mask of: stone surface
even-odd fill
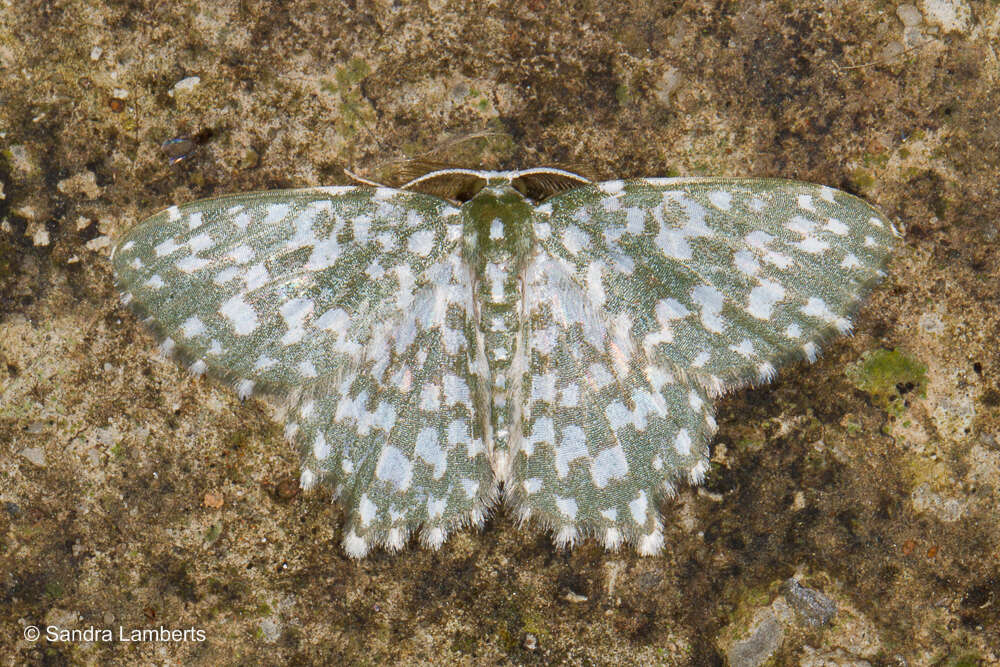
[[[457,10],[447,3],[193,2],[0,2],[0,543],[0,652],[5,664],[505,663],[716,664],[727,657],[718,635],[749,638],[754,616],[732,611],[773,605],[783,581],[804,568],[802,584],[837,602],[837,616],[819,629],[788,623],[776,664],[951,660],[991,665],[1000,661],[1000,605],[995,604],[1000,548],[1000,256],[996,251],[1000,129],[997,61],[984,56],[1000,39],[1000,6],[989,2],[913,2],[924,18],[906,38],[895,4],[819,0],[797,3],[518,3]],[[142,325],[117,302],[106,243],[163,206],[227,192],[346,183],[343,168],[391,181],[401,159],[416,157],[489,169],[561,164],[597,177],[695,175],[785,176],[846,188],[868,199],[908,231],[884,283],[854,319],[855,336],[834,340],[815,364],[788,366],[774,384],[722,398],[709,485],[665,503],[667,551],[657,559],[607,554],[592,542],[565,553],[503,511],[481,532],[456,535],[440,553],[416,548],[351,564],[338,550],[342,515],[330,492],[294,493],[298,464],[269,408],[162,360]],[[136,643],[25,641],[24,627],[49,622],[73,627],[198,628],[204,640]],[[890,363],[859,379],[847,373],[874,358]],[[18,454],[33,447],[46,453],[44,468]],[[186,137],[182,161],[162,146]],[[201,81],[181,95],[168,93],[190,76]],[[202,504],[209,491],[225,499],[221,509]]]
[[[797,613],[800,620],[810,626],[820,627],[829,623],[836,613],[837,608],[835,602],[818,591],[801,585],[795,578],[787,580],[782,588],[785,598],[789,604]]]
[[[897,6],[896,10],[896,14],[905,27],[910,28],[919,25],[922,21],[922,16],[918,8],[911,4],[905,4]]]
[[[969,29],[971,21],[971,12],[969,4],[963,0],[921,0],[921,7],[928,23],[938,25],[944,32],[955,31],[963,32]]]
[[[729,650],[726,656],[731,667],[757,667],[769,659],[781,646],[784,633],[781,625],[774,616],[768,615],[752,628],[749,637],[736,642]]]
[[[38,447],[31,447],[20,450],[19,454],[33,464],[39,467],[45,467],[46,463],[44,450]]]

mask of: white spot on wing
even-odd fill
[[[266,213],[263,222],[266,224],[273,224],[281,221],[287,216],[291,209],[289,205],[283,204],[271,204],[265,208]]]
[[[681,429],[675,438],[674,443],[674,448],[677,453],[682,456],[686,456],[690,455],[692,441],[687,429]]]
[[[817,237],[813,236],[808,236],[802,240],[802,241],[792,244],[804,252],[815,254],[828,250],[830,247],[829,243],[823,241]]]
[[[556,506],[561,514],[570,520],[574,520],[578,510],[578,506],[575,500],[571,498],[565,498],[557,496],[554,496]]]
[[[215,246],[215,242],[207,233],[202,233],[190,239],[187,243],[193,253],[198,253],[211,248]],[[199,218],[200,220],[200,214],[198,214]]]
[[[331,447],[326,441],[325,437],[321,431],[317,433],[317,434],[314,440],[313,447],[313,456],[319,461],[326,459],[329,455],[331,451]]]
[[[563,230],[562,241],[563,245],[570,254],[576,255],[581,250],[589,247],[590,241],[587,235],[576,225],[569,225]]]
[[[588,456],[588,451],[586,447],[584,431],[578,426],[572,425],[563,429],[562,440],[555,449],[555,459],[554,464],[559,478],[564,478],[568,475],[570,463],[576,459]]]
[[[375,517],[377,512],[377,508],[373,502],[368,498],[367,494],[362,494],[359,503],[359,519],[362,526],[367,527]]]
[[[445,397],[445,401],[447,405],[454,405],[459,403],[470,406],[470,390],[465,380],[453,374],[448,374],[443,377],[443,386]]]
[[[209,265],[211,261],[201,258],[192,255],[179,260],[175,265],[178,270],[189,274],[202,269]]]
[[[645,491],[640,490],[636,499],[629,503],[629,509],[635,524],[644,525],[647,517],[648,503]]]
[[[241,294],[236,294],[221,305],[219,312],[230,321],[237,335],[247,335],[253,332],[259,325],[257,314],[253,307],[244,301]]]
[[[713,191],[708,194],[709,201],[717,208],[724,211],[728,211],[731,207],[731,201],[732,197],[730,193],[725,191]]]
[[[203,322],[196,316],[190,316],[181,326],[181,333],[187,338],[191,338],[206,333],[206,328]]]
[[[832,218],[830,218],[824,228],[829,231],[839,236],[843,236],[847,234],[849,230],[848,226],[839,220]]]
[[[179,244],[173,238],[169,238],[155,246],[154,250],[157,257],[162,257],[173,253],[183,247],[183,246]]]
[[[378,479],[392,486],[399,492],[404,492],[409,488],[412,481],[412,465],[409,459],[398,449],[392,446],[385,446],[382,451],[377,462],[375,474]]]
[[[856,256],[852,253],[847,253],[840,264],[841,267],[847,269],[856,268],[860,268],[862,265]]]
[[[541,400],[550,403],[554,403],[556,394],[556,377],[554,373],[547,373],[549,374],[535,375],[532,379],[531,396],[530,400],[533,402]]]
[[[624,478],[628,470],[628,466],[624,450],[619,445],[604,450],[594,457],[590,469],[592,479],[597,488],[604,488],[613,479]]]
[[[423,427],[417,435],[414,451],[414,455],[422,459],[429,465],[433,467],[433,479],[438,480],[444,475],[447,466],[447,462],[445,453],[438,443],[438,434],[436,429],[429,427]]]
[[[407,244],[409,251],[421,257],[425,257],[429,255],[433,248],[434,236],[433,230],[425,229],[413,233],[409,238]]]
[[[288,345],[299,342],[303,337],[305,333],[304,328],[304,322],[313,312],[314,305],[312,300],[303,298],[295,298],[281,305],[279,311],[284,320],[289,330],[282,336],[281,341],[284,345]]]
[[[714,333],[723,333],[725,324],[721,316],[721,312],[724,301],[724,296],[719,290],[710,285],[698,285],[692,290],[691,295],[692,301],[701,309],[701,321],[705,328]]]
[[[245,244],[243,244],[233,249],[228,255],[228,259],[238,264],[244,264],[254,259],[255,253],[252,248],[251,248]]]
[[[752,252],[745,250],[738,250],[734,255],[734,266],[741,272],[749,276],[755,275],[760,271],[760,266]]]
[[[765,320],[770,319],[773,307],[785,297],[785,290],[783,286],[776,282],[764,279],[758,280],[758,285],[753,288],[750,293],[746,310],[754,317]]]

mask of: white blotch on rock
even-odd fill
[[[944,437],[952,441],[959,441],[965,438],[969,434],[976,416],[975,400],[972,392],[959,389],[948,395],[942,396],[937,400],[931,413],[932,419],[939,433]]]
[[[939,26],[943,32],[968,32],[971,22],[971,10],[965,0],[921,0],[922,13],[928,24]]]
[[[86,248],[91,251],[98,251],[111,246],[112,241],[110,237],[106,235],[102,235],[92,239],[85,244]]]
[[[263,620],[260,625],[261,634],[264,641],[268,643],[274,643],[280,638],[281,632],[281,626],[275,619],[270,617]]]
[[[45,467],[46,463],[44,451],[40,448],[36,447],[31,447],[20,450],[19,454],[38,467]]]
[[[956,498],[943,496],[933,491],[928,483],[922,483],[911,493],[910,498],[915,511],[919,513],[929,513],[944,522],[951,523],[960,519],[966,512],[966,503]]]
[[[44,247],[50,245],[50,234],[44,226],[38,225],[40,226],[36,226],[32,234],[32,241],[35,246],[40,247]]]
[[[933,334],[940,334],[944,332],[945,326],[940,314],[936,312],[931,312],[922,314],[918,321],[918,325],[921,330]]]
[[[923,18],[918,8],[911,4],[904,4],[897,7],[896,12],[897,16],[906,28],[916,27],[921,23]]]
[[[7,157],[12,170],[25,175],[29,175],[38,172],[40,169],[35,156],[23,145],[20,144],[11,146],[7,150]]]
[[[653,87],[653,93],[657,100],[665,106],[669,106],[671,97],[682,81],[682,77],[679,70],[673,67],[668,66]]]
[[[68,195],[82,195],[88,199],[93,200],[101,196],[102,190],[96,183],[96,175],[91,170],[84,170],[68,178],[62,180],[57,183],[57,189],[62,193]]]
[[[179,93],[191,93],[200,83],[200,77],[196,76],[190,76],[192,77],[187,77],[175,83],[168,93],[172,97]]]

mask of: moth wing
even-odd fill
[[[395,550],[420,526],[424,543],[438,547],[453,526],[481,522],[488,499],[495,490],[467,385],[471,303],[470,271],[459,255],[461,232],[456,209],[438,198],[396,190],[358,187],[270,192],[206,200],[162,212],[133,229],[116,248],[113,264],[130,305],[146,317],[166,343],[192,363],[192,370],[207,371],[234,382],[243,394],[256,384],[288,398],[290,407],[285,433],[299,444],[304,456],[303,487],[327,477],[335,483],[349,514],[343,545],[356,558],[378,543]]]
[[[534,230],[543,247],[553,256],[571,265],[573,278],[608,319],[624,318],[634,338],[654,361],[671,364],[696,378],[714,394],[751,382],[770,380],[778,366],[793,358],[815,359],[819,344],[832,335],[851,330],[851,318],[864,297],[881,278],[897,234],[885,218],[861,199],[827,187],[783,179],[648,179],[599,183],[554,196],[541,206]]]
[[[572,277],[572,265],[540,251],[528,265],[525,276],[525,375],[520,386],[512,389],[512,399],[524,402],[511,499],[523,519],[530,517],[552,530],[558,544],[571,544],[577,539],[595,535],[609,548],[617,548],[623,541],[637,544],[641,553],[655,553],[663,544],[657,500],[673,493],[673,484],[683,478],[699,483],[707,469],[709,439],[715,429],[712,407],[705,390],[666,365],[652,361],[632,339],[630,332],[595,308],[592,299]]]
[[[497,488],[484,446],[468,364],[473,343],[471,288],[468,268],[456,252],[426,272],[409,309],[398,318],[379,324],[371,345],[374,349],[357,368],[332,380],[309,385],[303,390],[290,413],[286,433],[300,444],[304,463],[302,485],[308,487],[323,477],[331,480],[348,514],[342,545],[351,557],[363,557],[376,544],[391,550],[399,549],[416,532],[424,544],[437,549],[452,530],[469,524],[481,525]]]
[[[420,275],[455,249],[458,237],[457,210],[442,199],[388,188],[341,187],[277,191],[219,197],[168,208],[139,224],[124,236],[113,253],[113,265],[125,300],[155,330],[165,351],[178,353],[196,374],[206,371],[236,385],[242,397],[255,388],[286,395],[292,388],[358,365],[379,323],[395,318],[411,307]]]

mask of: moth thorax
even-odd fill
[[[474,267],[484,267],[488,261],[499,262],[513,260],[515,267],[520,268],[532,245],[531,217],[534,209],[527,199],[507,183],[486,186],[462,207],[467,260]]]

